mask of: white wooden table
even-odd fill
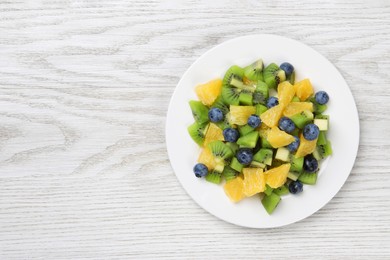
[[[390,2],[385,0],[281,1],[216,1],[200,0],[194,1],[89,0],[81,1],[0,1],[0,259],[134,259],[155,258],[178,259],[281,259],[291,256],[301,259],[323,258],[338,259],[390,259]],[[210,215],[192,201],[177,181],[167,158],[164,133],[166,111],[170,97],[180,77],[193,61],[212,46],[234,37],[260,33],[280,34],[303,42],[320,52],[336,65],[347,81],[356,100],[361,121],[361,142],[355,166],[347,182],[333,200],[317,213],[301,222],[281,228],[264,230],[246,229],[223,222]]]

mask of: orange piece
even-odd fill
[[[277,125],[279,120],[282,115],[283,109],[284,109],[282,105],[279,104],[269,109],[260,115],[260,117],[263,123],[267,125],[268,127],[272,127]]]
[[[210,123],[209,127],[207,130],[205,137],[203,146],[206,147],[207,147],[208,144],[214,141],[219,140],[224,141],[223,130],[213,123]]]
[[[211,151],[208,147],[205,147],[201,152],[198,158],[198,162],[201,163],[205,164],[208,168],[210,170],[214,169],[215,168],[217,164]]]
[[[256,113],[256,108],[253,106],[240,106],[230,105],[229,122],[230,124],[243,125],[247,124],[248,119],[251,115]]]
[[[277,148],[282,147],[288,145],[294,141],[295,139],[293,136],[285,132],[280,130],[277,126],[275,126],[271,128],[272,129],[268,132],[267,141],[275,148]]]
[[[309,79],[305,79],[295,84],[294,86],[296,93],[296,94],[301,101],[304,101],[314,93],[314,90],[311,83]]]
[[[243,199],[245,196],[243,191],[244,189],[243,181],[241,177],[237,177],[234,179],[230,180],[225,183],[224,187],[224,191],[231,201],[236,202],[237,202]]]
[[[262,168],[244,168],[243,171],[244,178],[243,189],[245,196],[249,197],[261,192],[265,191],[265,176]]]
[[[195,91],[198,97],[203,104],[209,106],[213,104],[213,103],[216,99],[221,93],[222,85],[222,80],[220,79],[215,79],[203,84],[196,86]]]
[[[272,188],[278,188],[284,184],[286,182],[288,173],[289,173],[290,167],[291,166],[290,163],[288,163],[272,169],[265,172],[266,183]]]
[[[297,151],[295,155],[296,158],[302,157],[314,152],[314,151],[316,147],[317,139],[311,141],[307,140],[303,137],[303,134],[301,134],[300,137],[300,144]]]
[[[262,125],[258,128],[259,136],[262,138],[267,138],[268,134],[268,132],[272,129],[270,128],[265,124],[260,124]]]
[[[289,83],[291,82],[285,81],[278,85],[278,95],[279,105],[280,103],[283,107],[284,108],[290,103],[295,94],[295,90],[294,86]]]
[[[291,102],[291,103],[287,105],[287,106],[283,112],[283,115],[287,117],[290,117],[296,114],[300,113],[305,110],[308,110],[312,112],[314,111],[313,103],[311,102]]]

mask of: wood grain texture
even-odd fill
[[[390,114],[390,2],[385,0],[357,1],[350,0],[314,1],[256,1],[252,0],[216,1],[197,0],[189,1],[104,1],[96,0],[74,1],[0,1],[0,259],[272,259],[296,256],[300,259],[390,259]],[[180,186],[170,166],[165,147],[164,126],[169,99],[180,77],[195,59],[211,47],[231,38],[256,33],[280,34],[306,43],[327,57],[343,74],[356,100],[361,121],[361,141],[356,163],[347,182],[333,200],[316,214],[298,223],[278,229],[257,230],[238,227],[216,219],[195,204]]]

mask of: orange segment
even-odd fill
[[[267,138],[268,134],[268,132],[272,129],[270,128],[265,124],[260,124],[262,125],[258,128],[259,136],[262,138]]]
[[[234,179],[230,180],[225,183],[224,187],[224,191],[231,201],[236,202],[240,201],[241,200],[245,197],[243,190],[243,181],[241,177],[237,177]]]
[[[278,85],[278,94],[279,104],[285,108],[291,101],[295,94],[295,90],[294,86],[289,83],[291,82],[285,81]]]
[[[260,115],[260,117],[263,123],[270,127],[276,126],[282,114],[283,110],[283,106],[279,105],[273,107],[269,109]]]
[[[209,127],[206,133],[203,146],[206,147],[207,147],[208,144],[214,141],[219,140],[224,141],[223,130],[216,125],[212,123],[210,123]]]
[[[213,103],[216,99],[221,93],[222,85],[222,80],[220,79],[214,79],[207,83],[196,86],[195,91],[199,99],[204,105],[208,105],[209,106],[213,104]]]
[[[311,83],[309,79],[305,79],[295,84],[294,86],[296,93],[296,94],[301,101],[304,101],[314,93],[314,90]]]
[[[295,155],[296,158],[302,157],[314,152],[314,151],[316,147],[317,139],[311,141],[307,140],[303,137],[303,134],[301,134],[300,137],[300,144],[297,151]]]
[[[277,148],[282,147],[288,145],[294,141],[295,139],[293,136],[285,132],[280,130],[278,127],[275,126],[271,128],[272,129],[268,132],[267,141],[275,148]]]
[[[290,167],[291,166],[290,163],[288,163],[272,169],[265,172],[266,183],[272,188],[277,188],[281,186],[286,182],[288,173],[289,173]]]
[[[283,115],[287,117],[290,117],[296,114],[300,113],[305,110],[308,110],[312,112],[314,111],[313,103],[311,102],[291,102],[291,103],[287,105],[287,106],[283,112]]]
[[[201,163],[205,164],[208,168],[210,170],[214,169],[216,165],[216,163],[213,155],[208,147],[205,147],[201,152],[198,158],[198,162]]]
[[[229,122],[230,124],[243,125],[247,124],[248,118],[253,114],[255,114],[256,110],[257,109],[253,106],[239,106],[231,105],[230,108],[229,118]]]
[[[244,168],[243,171],[244,178],[243,189],[245,196],[249,197],[261,192],[265,191],[265,176],[263,170],[260,168]]]

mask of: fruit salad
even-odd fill
[[[324,91],[315,92],[309,78],[295,83],[295,73],[293,65],[287,62],[278,65],[274,63],[266,65],[261,59],[243,68],[236,65],[229,67],[222,79],[214,79],[207,83],[196,86],[195,91],[199,100],[191,100],[189,103],[195,122],[188,127],[189,134],[194,141],[201,149],[197,164],[192,168],[196,178],[203,178],[208,182],[220,185],[223,183],[223,188],[228,198],[235,203],[247,197],[257,196],[269,215],[274,211],[284,195],[289,194],[298,194],[304,191],[304,185],[312,185],[316,184],[320,161],[332,154],[331,142],[326,138],[329,127],[329,116],[324,113],[330,96]]]

